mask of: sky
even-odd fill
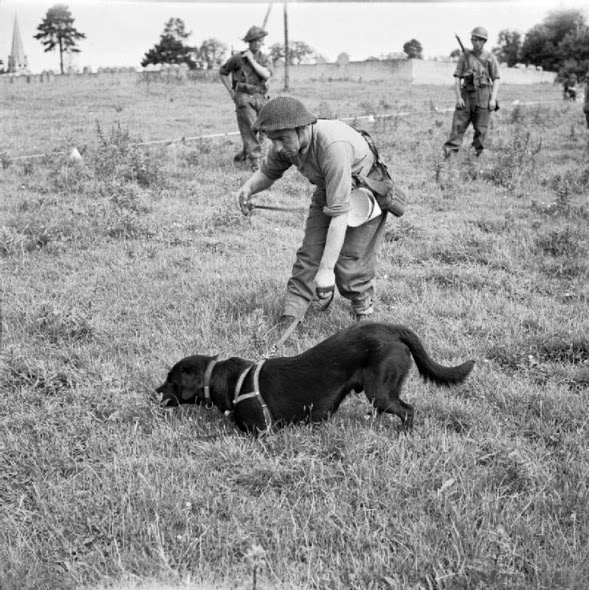
[[[454,32],[468,43],[471,29],[480,24],[489,30],[489,47],[495,45],[499,31],[506,29],[519,30],[523,35],[533,26],[541,22],[549,11],[565,8],[581,9],[589,22],[589,2],[585,0],[496,0],[492,1],[478,0],[420,2],[306,2],[289,0],[287,9],[290,41],[304,41],[329,61],[335,61],[340,53],[345,52],[355,61],[402,51],[403,44],[413,38],[419,40],[424,49],[424,57],[448,56],[457,47]],[[6,63],[11,48],[13,24],[16,16],[31,72],[59,69],[59,57],[57,51],[45,53],[40,42],[33,38],[48,9],[57,3],[64,3],[70,8],[76,29],[86,34],[86,39],[79,42],[80,53],[74,56],[72,64],[81,69],[87,65],[95,70],[99,67],[139,67],[143,55],[158,42],[166,21],[172,18],[182,18],[192,35],[186,43],[197,46],[207,38],[216,37],[230,48],[239,49],[244,47],[242,39],[250,25],[262,24],[270,3],[263,0],[253,2],[141,0],[0,0],[0,58]],[[266,46],[284,41],[284,6],[282,1],[276,0],[272,5],[267,25]]]

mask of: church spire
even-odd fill
[[[11,52],[8,58],[8,73],[16,73],[26,71],[28,68],[28,62],[27,57],[25,54],[23,45],[18,24],[17,16],[15,14]]]

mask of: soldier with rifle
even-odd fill
[[[262,28],[257,26],[252,26],[247,32],[243,40],[248,44],[248,49],[234,54],[221,66],[219,72],[222,83],[227,89],[236,107],[236,114],[243,145],[242,150],[235,155],[234,161],[241,161],[246,160],[253,171],[257,170],[262,156],[262,150],[259,135],[252,130],[252,125],[261,109],[268,102],[267,91],[267,82],[272,73],[269,57],[261,52],[261,48],[268,33]]]
[[[493,54],[482,49],[488,38],[487,30],[480,26],[474,28],[471,34],[472,50],[466,50],[458,36],[456,36],[462,50],[454,75],[455,79],[455,85],[456,103],[450,136],[444,145],[444,151],[446,158],[458,152],[462,144],[464,134],[471,122],[474,130],[474,135],[472,143],[477,157],[481,155],[485,147],[485,140],[490,118],[490,112],[498,110],[499,68],[497,60]]]

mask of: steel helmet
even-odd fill
[[[487,31],[484,27],[478,26],[472,30],[471,36],[475,36],[486,40],[488,39],[488,33]]]
[[[264,37],[268,35],[267,31],[266,31],[260,27],[253,25],[248,31],[242,41],[248,42],[256,40]]]
[[[285,96],[280,96],[269,101],[260,111],[252,127],[253,132],[264,131],[274,131],[286,129],[293,129],[317,122],[317,117],[309,112],[306,108],[299,100]]]

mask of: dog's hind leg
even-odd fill
[[[400,419],[405,430],[411,430],[413,426],[413,421],[414,411],[413,406],[400,399],[392,399],[388,398],[385,400],[372,400],[372,403],[379,413],[387,413],[397,415]]]
[[[407,373],[400,375],[397,371],[390,372],[378,383],[368,381],[365,385],[365,392],[367,397],[375,409],[380,413],[386,413],[396,415],[399,417],[405,430],[411,430],[413,425],[413,419],[414,411],[413,406],[400,399],[400,393]]]

